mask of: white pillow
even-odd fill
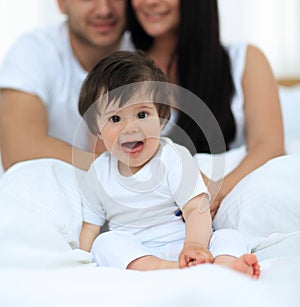
[[[250,237],[266,237],[273,233],[291,233],[300,230],[300,195],[299,191],[300,185],[300,154],[279,157],[271,160],[241,180],[222,202],[217,214],[214,219],[213,224],[215,229],[226,228],[232,228],[242,232]]]
[[[45,224],[49,230],[57,233],[74,248],[79,246],[79,235],[82,221],[81,214],[81,198],[77,188],[77,183],[74,172],[75,168],[69,164],[59,160],[53,159],[38,159],[18,163],[13,166],[0,177],[0,214],[6,212],[10,207],[10,216],[5,217],[12,220],[20,215],[27,216],[27,220],[30,215],[39,217],[39,222]],[[28,223],[25,219],[23,225],[11,225],[12,228],[18,228],[19,232],[26,237],[28,227],[34,228],[33,224],[25,227]],[[36,235],[42,235],[37,228]],[[83,173],[83,171],[78,170],[75,174]],[[0,225],[0,233],[2,229],[2,225]]]

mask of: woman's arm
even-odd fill
[[[80,234],[80,240],[79,238],[80,244],[80,249],[82,249],[89,252],[91,249],[93,243],[97,236],[100,234],[101,228],[100,226],[84,222],[83,221],[82,228]]]
[[[238,167],[226,176],[223,181],[215,184],[210,184],[210,191],[212,199],[216,198],[211,207],[211,213],[214,216],[222,200],[242,178],[269,160],[273,158],[284,154],[283,126],[277,84],[269,64],[262,52],[254,46],[248,46],[244,73],[242,83],[244,98],[244,106],[246,130],[247,156],[241,162]]]
[[[213,258],[211,254],[208,249],[208,247],[212,232],[212,223],[210,214],[209,209],[209,203],[208,198],[206,194],[202,194],[195,197],[185,205],[182,211],[186,226],[186,234],[185,239],[184,246],[179,256],[178,260],[178,264],[180,268],[189,267],[189,266],[206,262],[212,262]]]

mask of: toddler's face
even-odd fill
[[[110,151],[116,158],[119,162],[119,170],[122,174],[122,169],[126,173],[135,173],[154,156],[159,147],[161,127],[160,119],[154,103],[150,102],[132,103],[128,102],[123,108],[116,108],[113,105],[106,110],[101,118],[102,127],[101,132],[101,137],[108,151]]]

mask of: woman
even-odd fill
[[[247,154],[238,166],[224,178],[220,190],[219,188],[221,181],[209,185],[214,201],[211,207],[211,215],[215,215],[222,200],[242,178],[269,160],[284,153],[283,128],[278,94],[277,85],[267,60],[260,50],[253,46],[242,44],[225,47],[220,43],[217,0],[130,0],[127,9],[128,25],[135,47],[144,51],[158,64],[169,77],[170,81],[192,92],[204,101],[214,115],[222,131],[227,150],[246,143],[247,149]],[[207,142],[199,127],[187,115],[179,111],[177,123],[187,134],[191,139],[198,153],[203,152],[211,152]]]

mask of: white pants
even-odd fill
[[[125,269],[135,259],[148,255],[152,255],[165,260],[176,261],[183,246],[183,240],[175,242],[167,243],[161,247],[149,248],[138,241],[131,233],[124,231],[108,231],[98,236],[94,242],[91,251],[98,266],[105,267],[111,267]],[[209,249],[214,257],[221,255],[229,255],[237,257],[250,252],[248,241],[238,232],[232,229],[222,229],[213,232],[209,245]]]

